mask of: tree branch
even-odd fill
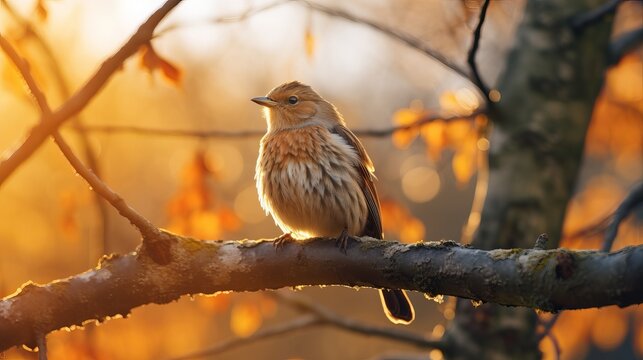
[[[9,15],[24,29],[26,35],[33,39],[38,44],[48,61],[49,67],[57,85],[58,91],[62,98],[67,100],[71,95],[71,91],[64,76],[61,68],[50,46],[44,38],[30,21],[17,13],[10,3],[6,0],[0,0],[0,5],[4,6]],[[89,134],[83,129],[81,125],[83,121],[79,115],[71,119],[72,126],[79,136],[87,165],[100,179],[101,175],[97,156],[89,140]],[[108,206],[107,202],[97,193],[93,192],[93,198],[98,212],[100,223],[99,222],[101,237],[101,249],[97,252],[101,254],[109,253],[108,238],[109,221]]]
[[[621,35],[617,38],[612,41],[609,45],[608,53],[609,65],[615,65],[628,53],[632,51],[643,43],[643,27],[625,33]]]
[[[243,345],[247,345],[263,339],[318,325],[327,325],[351,332],[367,336],[373,336],[403,342],[423,348],[432,348],[444,349],[447,344],[440,340],[427,338],[412,332],[401,330],[397,328],[375,326],[367,325],[357,321],[349,319],[301,297],[278,292],[269,294],[282,302],[305,313],[306,314],[291,321],[263,329],[249,337],[230,339],[214,345],[213,347],[172,359],[173,360],[182,360],[215,355]]]
[[[242,21],[265,11],[290,3],[294,3],[315,11],[326,14],[328,16],[342,19],[369,27],[374,30],[391,38],[399,41],[419,51],[435,60],[464,78],[474,83],[469,74],[464,68],[455,63],[439,52],[426,44],[421,40],[412,35],[382,24],[363,18],[340,9],[333,8],[307,0],[279,0],[261,7],[252,8],[236,16],[228,16],[218,17],[208,20],[207,23],[212,24],[230,23]],[[185,24],[173,24],[159,31],[159,35],[182,28],[186,26],[194,26],[193,22]]]
[[[266,130],[239,130],[235,131],[219,130],[200,130],[178,129],[168,129],[150,128],[126,125],[121,126],[117,125],[84,125],[82,128],[89,132],[93,132],[111,134],[129,133],[133,134],[175,137],[190,137],[206,139],[211,138],[226,139],[251,138],[263,136]],[[477,116],[485,113],[485,109],[479,109],[469,114],[452,116],[442,116],[434,114],[424,116],[411,123],[378,129],[356,129],[352,132],[361,137],[387,137],[398,131],[418,129],[427,124],[438,120],[447,122],[467,119],[472,120]]]
[[[49,114],[43,114],[39,123],[34,126],[22,144],[12,153],[0,163],[0,185],[25,161],[36,151],[45,140],[57,130],[60,125],[83,109],[103,87],[115,71],[119,69],[121,65],[126,59],[137,51],[141,45],[147,42],[152,38],[154,30],[158,24],[181,0],[169,0],[156,11],[144,22],[130,39],[113,55],[104,62],[93,76],[80,89],[55,111]]]
[[[216,355],[221,353],[265,339],[270,338],[288,333],[321,324],[321,319],[313,314],[307,314],[289,321],[259,330],[254,334],[248,337],[242,338],[235,338],[223,341],[209,348],[196,352],[173,358],[171,360],[184,360]]]
[[[628,194],[615,211],[613,217],[606,230],[604,241],[601,251],[609,252],[613,244],[618,232],[618,229],[622,221],[625,220],[634,209],[643,203],[643,181],[634,186],[634,187]]]
[[[118,210],[120,214],[129,220],[139,231],[145,239],[158,235],[159,230],[146,219],[132,208],[116,193],[112,190],[94,173],[83,165],[81,160],[76,156],[71,148],[55,128],[52,136],[63,154],[77,173],[81,175],[92,187],[95,192],[104,198]],[[35,81],[30,71],[28,63],[21,57],[4,37],[0,34],[0,47],[12,61],[16,66],[27,84],[44,118],[51,115],[51,110],[44,94]]]
[[[583,30],[587,27],[599,21],[605,16],[611,14],[615,12],[617,8],[624,0],[611,0],[598,7],[587,12],[573,17],[571,21],[572,30],[578,33]]]
[[[15,293],[0,301],[0,352],[10,346],[34,342],[34,329],[42,333],[119,315],[126,316],[135,307],[150,303],[167,303],[187,294],[214,293],[221,291],[254,291],[301,285],[337,285],[409,289],[426,293],[450,295],[513,306],[526,306],[551,311],[613,305],[626,306],[643,302],[643,246],[628,247],[610,254],[594,251],[515,249],[486,251],[462,247],[451,241],[421,243],[406,245],[364,237],[351,243],[345,255],[336,248],[334,239],[325,238],[291,242],[276,250],[271,241],[257,240],[233,241],[200,241],[164,233],[152,243],[163,243],[167,258],[165,266],[150,258],[150,246],[145,243],[134,253],[104,257],[97,267],[84,273],[43,285],[27,283]]]
[[[493,106],[489,96],[489,89],[481,78],[475,59],[479,46],[482,29],[490,2],[490,0],[485,0],[482,6],[479,16],[479,20],[473,35],[473,40],[472,45],[468,53],[467,62],[469,65],[473,78],[474,83],[482,93],[489,107]]]

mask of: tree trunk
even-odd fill
[[[546,233],[550,236],[549,248],[558,246],[566,207],[571,196],[581,162],[584,140],[595,100],[599,92],[607,65],[607,49],[612,21],[611,15],[580,30],[573,30],[571,18],[602,5],[603,0],[532,0],[527,3],[523,20],[518,29],[514,47],[510,53],[497,88],[502,96],[490,114],[493,127],[489,157],[489,186],[478,230],[472,246],[483,249],[521,247],[532,248],[539,234]],[[444,354],[450,359],[540,359],[536,329],[537,316],[532,309],[504,307],[488,304],[475,308],[468,300],[460,299],[457,305],[457,314],[446,334],[455,352]]]

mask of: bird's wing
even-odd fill
[[[331,129],[332,132],[342,137],[349,145],[355,149],[359,157],[360,162],[357,166],[363,185],[362,190],[365,197],[368,209],[368,219],[361,235],[365,235],[380,239],[382,238],[382,228],[380,206],[378,195],[374,183],[376,179],[373,173],[374,167],[372,162],[366,151],[360,141],[348,128],[340,124]]]

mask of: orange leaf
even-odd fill
[[[393,116],[393,123],[400,126],[411,124],[419,120],[419,118],[425,113],[421,110],[408,108],[402,108],[395,112]],[[392,139],[395,146],[401,149],[407,148],[415,139],[419,132],[417,128],[411,129],[399,130],[393,133]]]
[[[446,126],[446,136],[450,145],[456,147],[463,142],[474,129],[473,129],[471,121],[463,119],[463,120],[450,121]]]
[[[64,191],[59,198],[59,206],[61,214],[60,217],[60,228],[66,239],[75,241],[79,239],[79,225],[77,220],[78,202],[75,193],[71,191]]]
[[[181,84],[182,77],[182,73],[180,69],[175,66],[171,63],[160,57],[160,61],[159,65],[163,75],[165,79],[169,81],[170,84],[177,86]]]
[[[435,120],[421,128],[421,135],[424,140],[426,144],[428,153],[432,160],[436,161],[440,159],[442,151],[447,144],[445,134],[445,125],[444,121],[440,120]]]
[[[400,232],[400,241],[404,243],[413,243],[420,242],[423,240],[425,233],[425,227],[423,223],[419,219],[411,217],[406,220]]]
[[[596,316],[591,331],[593,343],[603,350],[612,350],[622,343],[628,330],[628,314],[620,308],[612,306],[598,309],[599,315]]]
[[[240,218],[236,215],[234,211],[227,207],[222,207],[217,214],[219,218],[220,222],[222,226],[225,231],[233,231],[238,230],[241,226],[241,222]]]
[[[231,298],[232,295],[229,293],[219,293],[213,296],[202,296],[198,297],[198,304],[205,309],[210,311],[214,313],[222,313],[228,310],[230,306]]]
[[[312,59],[314,55],[315,50],[316,40],[310,28],[307,28],[305,34],[304,41],[305,39],[305,48],[306,54],[309,59]]]
[[[245,301],[234,305],[231,312],[230,327],[233,332],[238,336],[243,337],[247,337],[251,335],[260,327],[263,320],[260,308],[253,302]]]
[[[45,22],[47,20],[48,16],[48,11],[45,5],[44,0],[38,0],[36,4],[36,9],[35,7],[36,14],[38,18],[41,22]]]
[[[452,166],[456,180],[461,185],[468,183],[471,177],[475,173],[476,167],[477,145],[477,136],[473,134],[467,138],[467,140],[458,147],[452,161]]]
[[[151,74],[152,74],[158,69],[166,80],[171,84],[175,86],[180,86],[182,77],[182,73],[180,69],[167,60],[160,56],[155,50],[149,41],[147,44],[141,46],[139,51],[140,55],[140,67],[146,70]]]

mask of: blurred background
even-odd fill
[[[204,239],[273,238],[281,232],[259,207],[253,176],[260,134],[266,128],[259,107],[248,100],[286,81],[299,80],[310,85],[341,110],[352,130],[386,129],[432,115],[468,115],[482,104],[471,83],[432,59],[372,28],[311,9],[299,2],[185,0],[159,26],[155,40],[129,59],[75,121],[61,131],[86,163],[94,162],[101,177],[150,221],[173,232]],[[50,140],[0,188],[0,296],[10,295],[27,280],[45,283],[93,268],[101,254],[133,252],[140,240],[136,230],[109,207],[101,207],[83,179],[76,174]],[[487,123],[483,115],[450,122],[435,121],[418,130],[398,131],[382,136],[361,136],[375,164],[387,238],[408,242],[448,239],[467,242],[476,226],[486,184],[484,180],[486,141],[480,130]],[[151,359],[170,358],[194,352],[233,337],[245,337],[296,316],[295,310],[260,292],[188,298],[166,305],[150,305],[135,309],[129,317],[48,336],[49,359]],[[117,50],[162,1],[1,0],[0,30],[30,63],[34,74],[54,109],[89,78],[104,59]],[[643,51],[639,47],[608,72],[588,134],[584,164],[574,200],[569,205],[562,247],[599,249],[602,234],[587,230],[607,217],[643,174]],[[358,0],[349,2],[328,0],[319,2],[417,37],[464,67],[481,1]],[[562,348],[562,359],[643,358],[643,310],[640,306],[623,309],[612,307],[562,313],[552,332]],[[414,354],[434,360],[442,358],[440,351],[422,352],[405,343],[360,336],[329,327],[315,327],[237,348],[216,357],[222,359],[369,359],[384,355]],[[0,149],[11,149],[39,119],[38,114],[16,69],[5,56],[0,56]],[[492,1],[478,57],[482,75],[489,84],[495,84],[521,18],[524,1]],[[375,289],[305,288],[292,290],[350,319],[387,327]],[[421,334],[440,336],[454,314],[452,298],[439,304],[413,292],[418,318],[408,329]],[[631,1],[622,5],[617,15],[614,35],[643,26],[642,3]],[[624,223],[614,248],[641,243],[641,212]],[[34,359],[37,355],[20,348],[5,353],[8,359]],[[207,136],[210,130],[250,131],[249,135]],[[556,356],[548,337],[540,344],[548,359]],[[172,130],[167,132],[135,131],[131,128]],[[198,132],[187,135],[175,130]]]

